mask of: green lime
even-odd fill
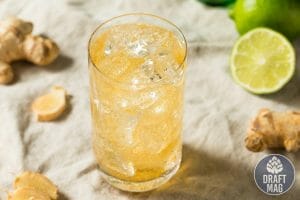
[[[223,5],[227,5],[232,3],[236,1],[234,0],[197,0],[203,2],[210,5],[216,6],[221,5],[221,6]]]
[[[237,29],[240,34],[244,34],[250,30],[257,27],[268,27],[280,32],[286,36],[290,39],[293,39],[300,36],[300,0],[237,0],[234,6],[230,12],[231,17],[233,18],[236,24]]]
[[[280,89],[290,80],[294,73],[295,69],[295,52],[291,44],[284,36],[279,33],[267,28],[257,28],[243,35],[236,43],[233,49],[231,57],[231,69],[232,75],[235,81],[244,88],[251,92],[258,94],[264,94],[276,92]]]

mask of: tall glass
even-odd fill
[[[109,20],[99,26],[92,35],[89,42],[90,97],[93,131],[93,136],[92,140],[94,153],[104,178],[112,185],[123,190],[140,192],[156,188],[171,178],[179,168],[181,160],[182,141],[181,137],[182,129],[183,104],[184,77],[186,54],[186,41],[181,31],[172,23],[159,17],[148,14],[127,14]]]

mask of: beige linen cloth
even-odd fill
[[[17,63],[13,65],[18,80],[13,84],[8,86],[0,86],[0,184],[1,190],[10,188],[15,175],[24,170],[41,171],[57,184],[61,192],[61,199],[80,200],[144,200],[174,200],[253,200],[276,199],[295,200],[300,198],[300,153],[289,154],[282,152],[292,160],[296,169],[296,182],[292,189],[284,195],[276,197],[268,196],[258,190],[253,179],[253,170],[258,160],[270,152],[252,153],[245,149],[243,142],[249,121],[261,107],[267,107],[278,110],[300,109],[300,83],[299,74],[279,93],[266,96],[257,96],[246,92],[234,83],[229,72],[229,59],[231,48],[238,35],[235,30],[233,23],[228,17],[225,9],[207,7],[194,0],[96,0],[92,1],[76,0],[0,0],[0,19],[12,14],[34,22],[34,32],[48,35],[58,43],[61,49],[61,54],[55,62],[44,68],[25,63]],[[91,150],[91,122],[88,91],[87,42],[91,33],[96,26],[108,18],[128,12],[149,12],[168,18],[180,27],[186,36],[189,43],[189,50],[185,97],[185,102],[183,163],[178,173],[166,184],[155,191],[138,194],[123,192],[112,187],[101,178]],[[66,88],[70,95],[70,109],[57,122],[39,123],[34,120],[30,111],[30,105],[33,99],[49,90],[52,85],[60,85]],[[0,199],[6,199],[5,192],[1,191]]]

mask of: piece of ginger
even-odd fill
[[[10,83],[13,79],[14,75],[12,69],[10,65],[4,62],[0,61],[0,84],[6,84]]]
[[[24,172],[22,173],[16,177],[13,186],[13,188],[16,190],[23,188],[31,188],[45,194],[54,200],[57,199],[58,195],[58,190],[56,186],[45,176],[39,173],[31,172]]]
[[[64,88],[58,86],[54,86],[53,88],[52,86],[50,93],[46,94],[35,99],[33,103],[32,104],[32,109],[35,114],[38,121],[51,121],[56,119],[65,111],[66,107],[66,100],[67,96],[66,92]]]
[[[255,152],[259,152],[264,150],[268,148],[284,148],[289,152],[293,151],[294,152],[298,150],[300,146],[300,112],[275,112],[268,109],[261,109],[258,114],[252,122],[248,131],[247,136],[245,140],[245,145],[248,150]]]
[[[0,21],[0,61],[1,61],[0,65],[6,64],[7,65],[14,61],[21,60],[26,60],[33,63],[37,65],[46,65],[50,63],[55,59],[56,59],[59,53],[59,48],[55,42],[41,35],[37,36],[33,36],[32,34],[33,27],[32,23],[24,21],[20,19],[12,17],[2,21]],[[5,81],[0,82],[0,84],[6,84],[13,79],[11,78],[6,78]],[[10,74],[12,71],[10,68]],[[1,71],[0,74],[1,77]]]
[[[23,187],[21,188],[20,188],[11,193],[9,193],[8,198],[8,200],[51,200],[51,199],[47,194],[35,189],[27,187]]]

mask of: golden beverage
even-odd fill
[[[181,138],[182,128],[184,73],[186,50],[185,39],[179,30],[171,23],[158,17],[145,14],[130,14],[115,18],[98,27],[90,39],[89,49],[90,94],[93,131],[93,147],[95,155],[105,179],[113,185],[121,189],[131,191],[144,191],[153,189],[164,183],[175,174],[180,165],[182,142]]]

